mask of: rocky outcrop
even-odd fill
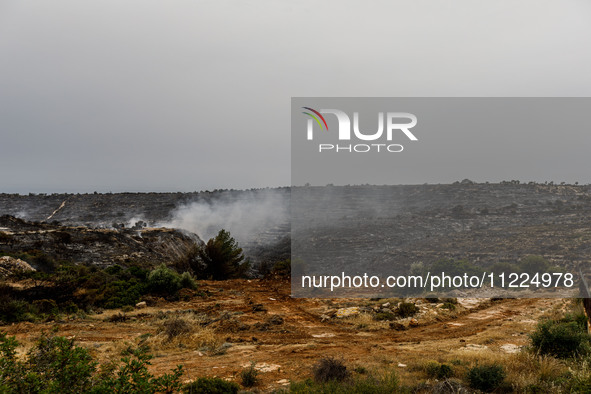
[[[203,243],[197,235],[187,232],[171,229],[162,228],[122,229],[95,229],[78,226],[62,226],[54,224],[29,222],[7,215],[0,217],[0,251],[11,253],[24,253],[35,254],[39,251],[54,259],[95,265],[104,267],[116,264],[124,265],[135,263],[151,266],[162,263],[171,264],[185,259],[192,254],[197,246]],[[33,267],[41,270],[45,267]],[[42,260],[37,264],[43,264]]]
[[[2,256],[0,259],[0,278],[7,277],[16,274],[24,272],[33,271],[37,271],[26,262],[22,260],[8,256]]]

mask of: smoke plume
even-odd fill
[[[208,200],[204,199],[179,207],[173,212],[171,221],[162,226],[183,229],[196,233],[205,241],[215,236],[221,228],[230,232],[233,237],[241,244],[255,242],[265,233],[288,222],[289,202],[289,193],[275,190],[258,190],[236,194],[225,192]]]

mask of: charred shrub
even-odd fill
[[[337,359],[333,357],[326,357],[321,359],[314,367],[313,372],[314,380],[319,383],[323,383],[331,381],[335,381],[340,382],[345,380],[350,377],[350,373],[347,369],[342,360]]]

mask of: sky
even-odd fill
[[[290,184],[290,97],[451,97],[591,96],[591,3],[587,0],[441,0],[296,1],[259,0],[163,1],[139,0],[64,1],[40,2],[0,0],[0,193],[55,192],[186,191],[286,186]],[[445,183],[466,178],[461,170],[451,174],[444,168],[434,168],[428,180]],[[496,178],[493,169],[480,175],[482,180]]]

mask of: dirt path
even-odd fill
[[[364,327],[339,319],[322,317],[325,311],[338,305],[351,305],[355,300],[291,299],[289,282],[250,280],[235,280],[222,282],[204,282],[201,289],[209,294],[207,298],[196,297],[188,301],[162,304],[129,313],[136,318],[119,324],[104,321],[116,311],[65,322],[36,324],[22,323],[2,328],[7,332],[28,343],[40,333],[57,325],[59,335],[75,336],[77,341],[92,349],[99,358],[112,359],[128,343],[137,343],[142,334],[156,334],[157,326],[153,320],[141,316],[153,316],[162,311],[189,311],[211,315],[229,313],[249,328],[245,330],[230,330],[219,332],[228,347],[224,354],[214,356],[190,347],[156,351],[152,364],[153,373],[163,373],[179,364],[184,365],[186,373],[184,379],[193,379],[200,376],[217,376],[236,380],[244,367],[253,361],[261,371],[262,387],[267,388],[279,387],[291,380],[309,378],[312,365],[321,357],[332,356],[343,358],[351,367],[362,365],[367,369],[389,367],[400,368],[402,375],[407,371],[398,365],[411,365],[427,359],[436,359],[464,351],[480,354],[484,352],[504,352],[523,346],[541,315],[564,304],[565,300],[533,299],[515,299],[478,303],[456,314],[433,320],[418,321],[419,325],[400,332],[387,328]],[[270,328],[255,326],[274,315],[281,316],[284,323]]]

